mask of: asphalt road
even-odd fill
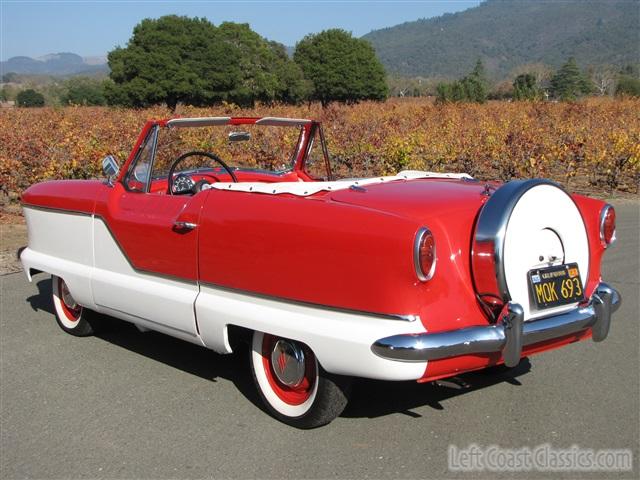
[[[553,477],[638,478],[640,425],[639,352],[639,221],[638,202],[618,205],[618,243],[606,254],[604,277],[623,294],[624,304],[615,316],[609,338],[603,343],[584,342],[527,359],[510,373],[475,373],[462,376],[457,383],[426,384],[359,381],[347,412],[328,426],[310,431],[295,430],[275,421],[262,411],[253,389],[244,352],[226,357],[156,333],[140,333],[130,325],[117,323],[102,336],[82,339],[66,335],[58,328],[51,313],[49,276],[39,275],[31,285],[21,273],[1,276],[0,362],[0,478],[191,478],[198,477],[321,478],[442,477],[495,478],[496,473],[453,474],[447,468],[447,446],[494,445],[511,448],[549,443],[555,448],[579,447],[597,449],[620,448],[633,450],[635,471],[622,473],[561,473]],[[551,475],[527,471],[520,478]]]

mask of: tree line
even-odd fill
[[[523,65],[517,69],[510,80],[495,82],[489,81],[483,62],[479,59],[471,72],[459,79],[451,81],[436,81],[432,79],[391,77],[389,81],[391,95],[400,96],[434,96],[439,103],[462,102],[472,102],[483,103],[490,99],[509,100],[550,100],[573,101],[588,95],[615,95],[640,96],[640,69],[632,64],[621,68],[610,65],[591,66],[586,69],[581,69],[574,58],[570,57],[558,70],[554,71],[544,64]]]
[[[206,19],[171,15],[155,19],[145,19],[135,26],[128,44],[108,53],[110,71],[109,80],[84,79],[68,81],[61,98],[62,104],[111,105],[141,108],[164,103],[173,111],[178,104],[206,106],[227,102],[246,107],[258,102],[278,102],[296,104],[306,101],[320,101],[325,105],[332,101],[355,102],[362,100],[385,100],[388,94],[385,71],[369,42],[354,37],[344,30],[332,29],[304,37],[297,45],[292,59],[282,44],[264,39],[246,24],[226,22],[216,26]],[[33,91],[20,92],[17,104],[37,106],[44,102],[42,95]]]
[[[483,62],[479,59],[470,73],[454,81],[435,81],[431,79],[387,77],[384,68],[368,41],[356,38],[344,30],[332,29],[304,37],[296,46],[291,58],[284,45],[264,39],[246,24],[225,22],[217,26],[205,19],[171,15],[153,19],[145,19],[135,26],[128,44],[108,53],[110,74],[108,79],[77,77],[45,86],[18,91],[6,84],[0,91],[0,100],[15,99],[18,106],[42,106],[46,103],[69,105],[110,105],[140,108],[163,103],[173,111],[178,104],[206,106],[227,102],[246,107],[258,102],[298,104],[307,101],[354,103],[363,100],[384,100],[389,96],[435,96],[438,102],[484,102],[489,99],[541,100],[547,99],[574,100],[586,95],[618,94],[640,96],[640,77],[637,66],[629,66],[621,70],[611,66],[595,66],[583,71],[572,57],[556,72],[541,64],[527,65],[519,68],[510,81],[490,82]],[[3,82],[13,82],[17,75],[10,73],[3,76]]]

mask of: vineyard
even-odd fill
[[[637,194],[640,177],[640,99],[590,99],[579,103],[491,102],[487,104],[437,105],[428,100],[392,100],[385,103],[362,103],[350,106],[332,104],[323,110],[319,105],[301,106],[259,106],[254,109],[239,109],[230,104],[214,108],[179,108],[177,113],[183,116],[280,116],[316,118],[323,122],[330,152],[341,173],[351,176],[369,176],[392,173],[403,169],[466,172],[482,180],[543,177],[558,181],[572,191],[605,195],[619,192]],[[20,192],[33,183],[49,179],[100,177],[100,159],[111,152],[124,162],[146,118],[166,118],[170,114],[163,108],[137,110],[100,107],[66,107],[68,108],[13,109],[0,111],[0,206],[17,202]]]

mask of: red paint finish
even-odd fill
[[[118,182],[113,187],[102,190],[97,200],[95,213],[103,219],[123,251],[134,268],[145,271],[192,281],[196,281],[198,276],[197,265],[197,243],[199,231],[198,227],[189,231],[180,231],[175,228],[175,222],[199,223],[202,206],[209,192],[205,191],[193,196],[176,196],[160,194],[147,194],[128,191]]]
[[[424,376],[417,381],[420,383],[428,382],[452,376],[485,368],[496,365],[503,364],[504,361],[500,353],[492,353],[488,354],[466,355],[445,359],[433,360],[429,362]],[[587,330],[559,338],[524,347],[522,355],[523,358],[529,356],[542,352],[559,348],[591,337],[591,329]]]
[[[593,294],[598,283],[602,280],[601,273],[601,262],[606,249],[602,244],[600,240],[600,216],[602,209],[607,205],[603,201],[579,195],[572,195],[574,200],[579,209],[586,227],[589,245],[590,263],[587,283],[585,287],[585,295],[587,299]]]
[[[93,213],[95,200],[97,193],[103,182],[95,180],[56,180],[35,184],[28,188],[22,195],[21,200],[24,205],[77,212],[89,214]]]
[[[453,201],[454,195],[448,195],[457,207],[456,216],[448,215],[446,209],[432,208],[432,202],[447,202],[446,188],[437,180],[416,181],[403,184],[414,197],[387,201],[387,190],[402,192],[402,188],[394,183],[366,187],[366,192],[343,191],[304,197],[289,195],[265,195],[211,190],[201,221],[200,278],[202,282],[288,299],[347,309],[390,314],[419,314],[428,330],[442,330],[487,322],[477,303],[470,279],[469,256],[469,233],[477,208],[474,202]],[[438,246],[438,259],[434,279],[423,283],[418,280],[413,263],[413,242],[417,231],[424,224],[432,230]],[[412,218],[404,213],[404,207],[413,204],[422,206],[413,213],[423,218]],[[365,201],[370,195],[374,209],[350,204]],[[446,181],[447,187],[465,191],[465,185]],[[451,297],[456,299],[456,311],[451,310]],[[474,189],[468,189],[468,194],[474,198]]]
[[[266,195],[210,190],[201,223],[200,262],[200,277],[202,282],[294,300],[359,310],[392,313],[410,313],[416,306],[415,295],[419,294],[412,262],[411,243],[417,229],[416,222],[393,215],[331,202],[323,195],[311,197],[298,197],[291,195]]]

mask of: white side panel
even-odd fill
[[[197,283],[192,284],[134,270],[102,220],[96,217],[94,224],[95,266],[92,283],[95,302],[101,311],[165,333],[199,343],[193,306],[198,293]]]
[[[200,294],[196,302],[196,310],[201,337],[205,345],[220,353],[231,352],[227,339],[226,330],[228,325],[235,325],[301,341],[313,350],[322,366],[331,373],[386,380],[414,380],[422,377],[426,368],[426,362],[412,363],[386,360],[373,354],[371,347],[376,340],[396,334],[417,333],[426,331],[420,321],[409,322],[301,305],[232,292],[208,286],[202,285]]]
[[[25,271],[28,275],[31,268],[56,275],[64,278],[74,299],[79,303],[90,308],[95,308],[91,287],[90,279],[93,262],[93,253],[92,230],[93,218],[88,215],[60,212],[28,207],[23,208],[28,230],[28,248],[21,253],[21,260]]]

